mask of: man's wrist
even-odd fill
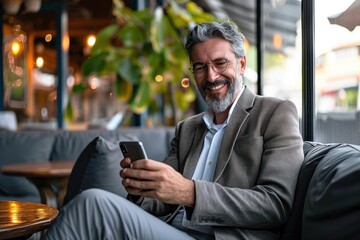
[[[196,198],[195,187],[195,182],[193,180],[189,180],[189,183],[186,191],[184,204],[183,205],[187,207],[193,208],[195,205]]]

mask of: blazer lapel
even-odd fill
[[[237,103],[229,120],[228,124],[225,129],[224,137],[223,137],[221,145],[214,177],[214,183],[218,180],[225,168],[229,160],[236,140],[243,125],[249,114],[248,110],[253,106],[256,95],[250,90],[245,86],[245,88]]]
[[[198,161],[200,156],[203,145],[204,135],[206,134],[207,128],[205,124],[200,124],[192,130],[194,131],[194,132],[192,144],[186,149],[190,149],[189,154],[185,162],[185,164],[183,172],[184,177],[191,179],[196,167]]]

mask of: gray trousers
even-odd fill
[[[115,194],[99,189],[90,189],[84,191],[77,196],[65,206],[61,209],[60,213],[55,222],[47,231],[43,239],[63,240],[68,239],[79,240],[84,239],[88,240],[123,239],[136,239],[143,240],[147,239],[162,240],[160,239],[169,240],[185,240],[194,238],[164,222],[156,217],[148,213],[139,207],[127,200]]]

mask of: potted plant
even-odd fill
[[[112,75],[116,76],[117,99],[126,103],[129,110],[137,114],[141,114],[145,111],[158,112],[164,112],[166,108],[171,110],[174,123],[181,118],[181,114],[196,98],[195,90],[191,83],[191,75],[189,71],[189,60],[184,45],[186,33],[192,24],[215,20],[212,15],[204,12],[201,8],[192,1],[176,0],[167,0],[164,4],[153,9],[148,8],[136,11],[126,7],[121,0],[113,0],[114,7],[113,12],[116,18],[116,22],[102,29],[97,35],[97,39],[89,57],[82,66],[82,70],[85,77],[94,74],[98,76],[107,75]],[[80,85],[73,89],[83,89]]]

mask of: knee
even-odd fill
[[[98,189],[92,188],[94,189],[89,189],[85,190],[80,193],[68,204],[64,207],[63,211],[71,211],[75,212],[80,211],[86,211],[91,208],[93,212],[95,211],[101,214],[106,211],[106,209],[120,209],[124,207],[126,208],[130,202],[124,198],[110,192],[104,190]]]
[[[77,202],[81,202],[91,200],[95,200],[107,197],[107,195],[108,195],[106,191],[101,189],[91,188],[93,189],[87,189],[78,194],[75,198]]]
[[[62,211],[68,211],[69,209],[73,209],[70,211],[81,211],[84,209],[88,209],[89,207],[93,207],[97,205],[101,202],[108,201],[105,199],[108,199],[106,191],[99,189],[94,188],[92,189],[88,189],[83,191],[78,194],[67,204],[62,209]]]
[[[80,193],[75,197],[73,202],[77,202],[79,204],[88,204],[105,203],[118,202],[127,201],[126,199],[115,194],[102,189],[92,188],[93,189],[88,189],[83,191]]]

